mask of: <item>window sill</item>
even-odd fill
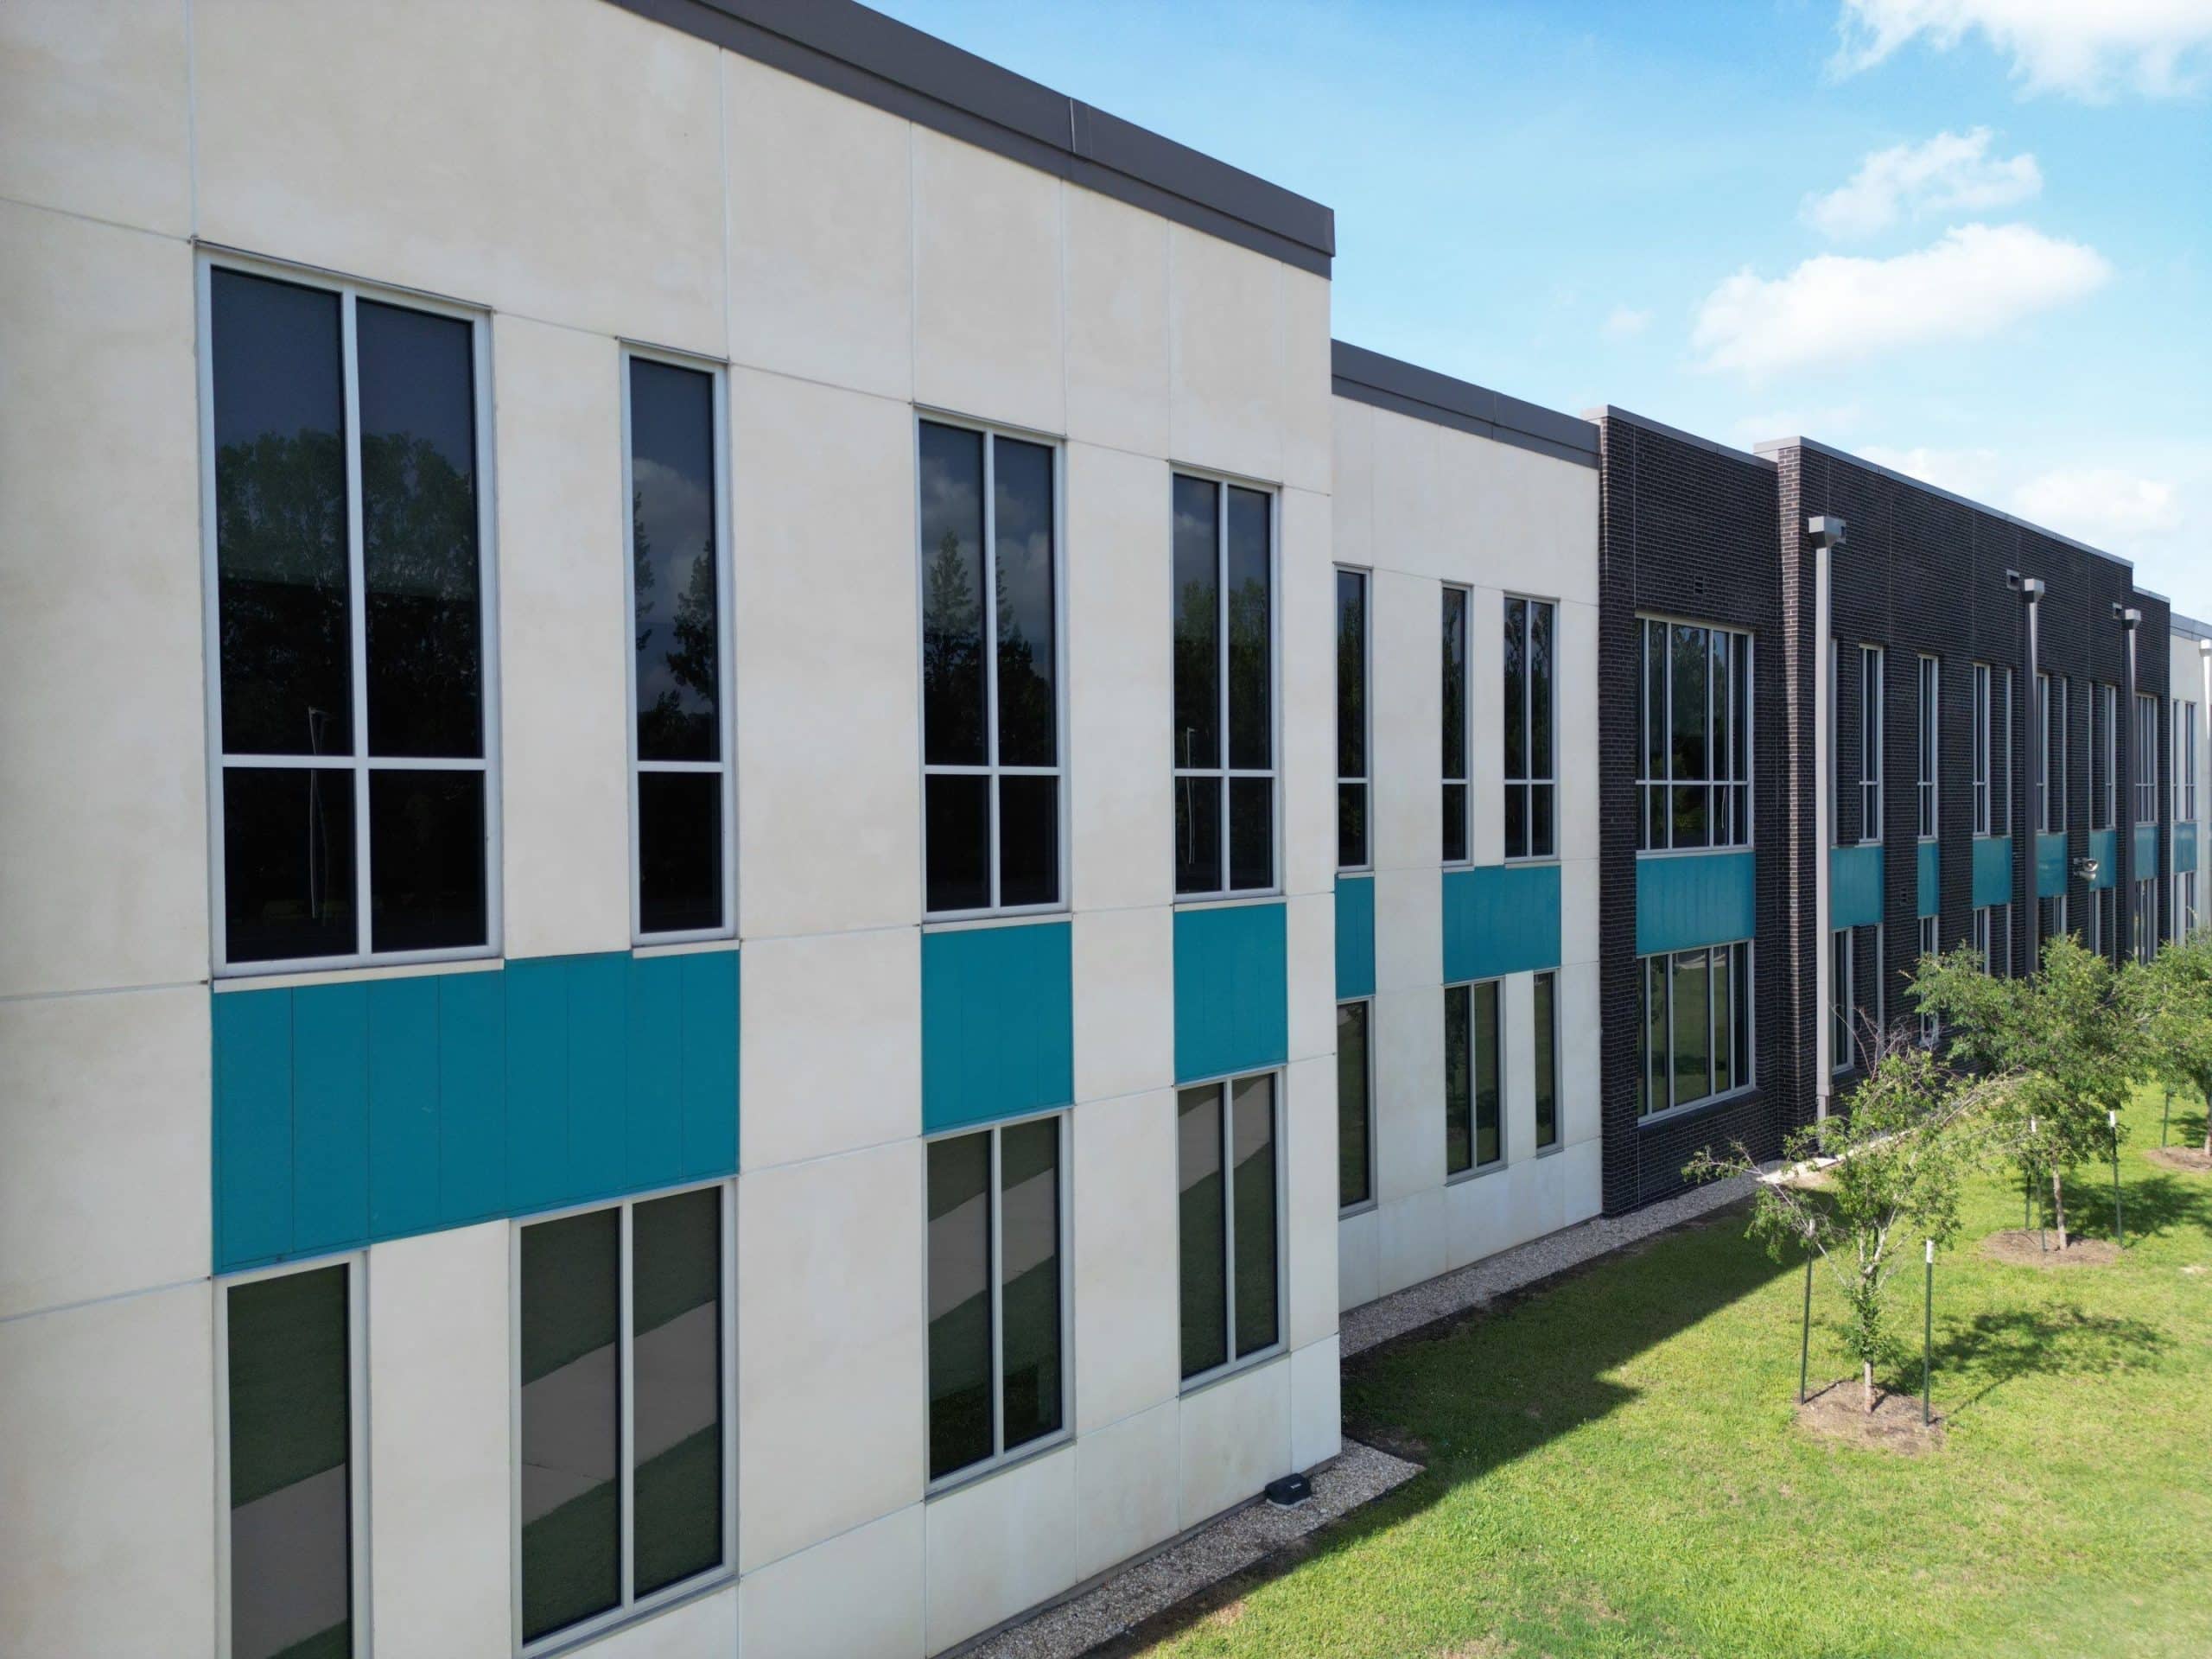
[[[505,966],[505,957],[495,949],[462,954],[416,957],[391,961],[340,961],[323,965],[286,963],[227,967],[215,971],[210,988],[217,993],[399,979],[463,972],[494,971]]]
[[[1175,910],[1218,909],[1280,901],[1286,896],[1282,888],[1276,887],[1266,889],[1224,893],[1186,894],[1177,893],[1171,903]]]
[[[1347,1221],[1363,1216],[1376,1213],[1379,1211],[1379,1199],[1370,1198],[1352,1205],[1340,1207],[1338,1213],[1339,1222]]]
[[[1753,1084],[1739,1086],[1726,1093],[1673,1107],[1640,1117],[1637,1121],[1638,1129],[1693,1117],[1741,1101],[1755,1094],[1758,1085]]]
[[[1268,1348],[1212,1370],[1183,1380],[1179,1388],[1179,1399],[1186,1399],[1210,1390],[1219,1385],[1287,1358],[1288,1350],[1286,1343],[1280,1339]]]
[[[1509,1160],[1502,1156],[1494,1160],[1457,1173],[1448,1173],[1446,1180],[1446,1187],[1465,1185],[1503,1172],[1509,1166]]]
[[[690,1603],[732,1588],[739,1577],[733,1565],[726,1564],[658,1592],[625,1609],[609,1611],[578,1625],[553,1632],[517,1649],[526,1659],[555,1659],[558,1656],[581,1652],[619,1631],[627,1630]]]
[[[962,1492],[1072,1446],[1076,1437],[1071,1428],[1063,1427],[1052,1434],[1024,1445],[993,1460],[958,1469],[929,1485],[925,1491],[925,1503]]]
[[[1003,925],[1065,921],[1071,918],[1071,907],[1064,904],[1049,906],[1037,906],[995,911],[928,913],[922,918],[921,928],[925,933],[960,931]]]

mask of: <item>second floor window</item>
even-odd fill
[[[2090,715],[2090,829],[2108,830],[2115,825],[2117,764],[2116,739],[2116,686],[2101,683],[2092,685]]]
[[[1440,637],[1441,640],[1441,855],[1444,862],[1464,862],[1471,857],[1469,807],[1468,633],[1470,596],[1465,589],[1446,586],[1441,590]]]
[[[1173,478],[1173,776],[1175,799],[1175,892],[1185,897],[1263,891],[1274,887],[1274,790],[1272,620],[1272,501],[1266,493],[1179,473]]]
[[[2010,834],[2009,754],[2011,671],[1978,663],[1973,668],[1972,743],[1974,833],[1979,836],[2001,836]]]
[[[1885,652],[1878,646],[1860,647],[1859,726],[1859,782],[1860,841],[1872,842],[1881,840],[1883,826],[1883,731],[1885,701]]]
[[[2159,797],[2158,761],[2160,746],[2158,735],[2158,700],[2153,696],[2139,695],[2136,699],[2134,736],[2131,760],[2134,769],[2134,821],[2139,823],[2154,823],[2158,820]]]
[[[2177,701],[2173,707],[2174,728],[2174,819],[2183,822],[2194,821],[2197,815],[2197,703],[2188,701]]]
[[[1370,861],[1369,837],[1368,575],[1363,571],[1338,569],[1335,573],[1338,811],[1338,863],[1339,869],[1363,869]]]
[[[924,421],[919,436],[925,817],[925,911],[938,916],[1054,909],[1063,904],[1061,750],[1057,639],[1057,570],[1054,454],[1047,446],[974,429]]]
[[[1917,760],[1916,765],[1917,834],[1921,839],[1933,839],[1939,834],[1938,805],[1938,778],[1940,695],[1940,662],[1936,657],[1923,656],[1918,658]]]
[[[1752,767],[1751,639],[1745,633],[1698,625],[1647,619],[1640,620],[1638,793],[1638,850],[1749,846],[1752,833],[1750,786]]]
[[[1555,610],[1548,601],[1509,596],[1504,602],[1503,808],[1505,857],[1548,858],[1556,854],[1554,710]]]
[[[2065,830],[2068,754],[2066,730],[2069,710],[2069,683],[2064,677],[2039,673],[2037,677],[2037,715],[2041,773],[2037,780],[2037,823],[2041,832],[2054,833]]]

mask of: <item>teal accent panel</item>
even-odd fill
[[[991,1122],[1021,1113],[1070,1104],[1073,1099],[1071,927],[1065,922],[925,932],[922,941],[922,1127],[925,1133]]]
[[[1976,908],[2007,903],[2013,898],[2012,845],[2010,836],[1981,836],[1973,841],[1972,904]]]
[[[1639,957],[1752,938],[1756,931],[1756,855],[1750,849],[1708,853],[1640,855],[1637,864],[1637,951]]]
[[[627,953],[525,961],[488,970],[213,994],[214,1269],[223,1273],[455,1225],[734,1173],[737,1147],[741,974],[736,951],[637,960]]]
[[[2063,831],[2037,833],[2035,840],[2036,892],[2038,898],[2064,896],[2068,884],[2068,852],[2066,834]]]
[[[1560,960],[1560,869],[1557,864],[1506,865],[1446,871],[1442,878],[1442,975],[1445,984],[1556,967]]]
[[[1940,844],[1934,841],[1922,841],[1916,844],[1916,916],[1925,918],[1940,914]]]
[[[2088,884],[2092,888],[2108,888],[2116,886],[2118,840],[2116,830],[2107,830],[2089,831],[2088,855],[2097,863],[2097,873]]]
[[[1281,902],[1176,912],[1174,918],[1175,1071],[1179,1083],[1281,1065],[1287,1054],[1287,907]]]
[[[1337,1000],[1344,1001],[1373,995],[1375,986],[1374,885],[1372,877],[1338,877],[1335,889],[1335,978]]]
[[[1830,918],[1833,928],[1878,925],[1883,920],[1884,848],[1879,844],[1839,847],[1831,849]]]
[[[2158,826],[2155,823],[2138,823],[2133,830],[2133,878],[2138,881],[2145,879],[2159,868],[2159,841]]]
[[[2196,825],[2194,821],[2180,821],[2172,825],[2174,849],[2174,869],[2178,872],[2193,872],[2198,868]]]

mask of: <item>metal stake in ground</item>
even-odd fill
[[[2115,1232],[2117,1247],[2125,1248],[2124,1214],[2118,1156],[2117,1131],[2117,1111],[2108,1111],[2108,1127],[2111,1132],[2111,1152],[2115,1213]]]
[[[1926,1276],[1924,1297],[1923,1420],[1924,1427],[1930,1424],[1930,1402],[1932,1371],[1932,1295],[1934,1244],[1932,1239],[1925,1241]]]
[[[1809,1310],[1814,1265],[1813,1255],[1809,1246],[1806,1261],[1803,1294],[1803,1315],[1801,1345],[1800,1404],[1803,1404],[1807,1399],[1809,1346]]]
[[[2031,1154],[2027,1180],[2031,1201],[2036,1185],[2035,1173]],[[2040,1249],[2047,1252],[2048,1245],[2046,1230],[2038,1220],[2037,1226]],[[2030,1135],[2031,1147],[2037,1131],[2037,1117],[2031,1116]]]
[[[2168,1142],[2168,1128],[2170,1121],[2172,1089],[2169,1086],[2164,1089],[2161,1129],[2161,1147],[2164,1148]]]

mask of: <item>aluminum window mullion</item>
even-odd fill
[[[987,772],[988,885],[991,909],[1001,907],[1000,794],[996,778],[999,758],[999,709],[997,645],[995,461],[995,439],[991,432],[981,434],[982,471],[982,544],[979,551],[984,594],[982,650],[984,666],[984,719]]]
[[[635,1533],[634,1520],[635,1421],[633,1203],[625,1202],[619,1206],[618,1307],[619,1466],[618,1474],[620,1552],[620,1606],[626,1612],[635,1602]]]
[[[1217,1085],[1222,1151],[1224,1262],[1224,1345],[1225,1366],[1233,1368],[1236,1363],[1236,1265],[1233,1118],[1234,1102],[1231,1081],[1224,1080]]]
[[[343,449],[346,471],[349,599],[350,748],[354,802],[355,954],[361,957],[372,956],[370,793],[365,760],[370,747],[366,704],[365,583],[356,294],[350,287],[340,289],[342,390],[346,429]]]
[[[1231,794],[1228,785],[1232,757],[1230,702],[1231,657],[1229,626],[1229,574],[1227,567],[1227,515],[1230,486],[1222,480],[1216,484],[1217,518],[1214,556],[1217,585],[1217,722],[1218,726],[1217,758],[1220,769],[1215,785],[1218,804],[1218,849],[1222,893],[1235,892],[1230,822]]]
[[[990,1374],[988,1384],[992,1431],[992,1459],[995,1463],[1005,1456],[1003,1383],[1004,1371],[1003,1243],[1001,1125],[988,1128],[988,1188],[986,1197],[986,1217],[988,1231],[988,1268],[989,1281],[986,1300],[990,1319]]]

